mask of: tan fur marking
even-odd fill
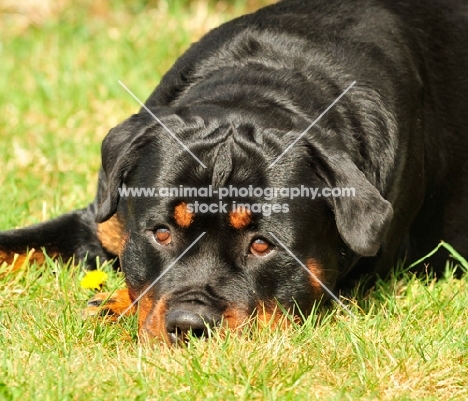
[[[250,315],[243,309],[238,307],[229,307],[224,311],[223,316],[223,320],[227,325],[228,328],[232,330],[237,330],[242,328],[249,320]]]
[[[128,239],[129,237],[129,233],[127,232],[125,232],[122,236],[119,246],[118,252],[118,256],[122,255],[123,251],[124,251],[127,244]]]
[[[313,259],[309,259],[306,264],[307,267],[310,273],[310,282],[312,286],[314,294],[317,300],[321,298],[323,291],[322,287],[317,279],[323,282],[323,268],[317,260]]]
[[[231,226],[235,228],[236,229],[242,229],[246,227],[251,223],[252,219],[252,215],[251,211],[245,208],[238,208],[235,210],[230,212],[229,214],[230,222]]]
[[[129,290],[125,288],[116,291],[112,293],[99,293],[94,296],[88,301],[88,305],[84,311],[84,316],[86,317],[108,315],[112,320],[116,320],[133,302],[129,294]],[[137,308],[134,306],[126,312],[126,315],[131,315],[137,312]]]
[[[102,245],[106,250],[115,255],[119,255],[120,244],[123,233],[123,225],[118,219],[116,215],[113,215],[110,219],[104,222],[97,225],[97,236]]]
[[[36,251],[35,249],[31,249],[27,254],[19,254],[11,252],[0,251],[0,266],[4,262],[11,266],[11,271],[15,271],[19,269],[26,263],[31,262],[29,263],[35,262],[39,264],[44,263],[45,259],[45,254],[41,251]],[[56,257],[57,254],[53,253],[49,255],[52,258]]]
[[[185,228],[189,227],[192,222],[193,222],[194,214],[190,212],[187,208],[187,204],[185,202],[181,202],[178,206],[175,207],[174,214],[174,218],[177,224],[181,227]]]
[[[167,310],[166,298],[162,298],[155,303],[150,297],[146,296],[139,301],[139,315],[138,319],[139,335],[140,340],[146,342],[154,342],[154,340],[159,340],[163,343],[170,344],[170,342],[167,334],[165,317]]]
[[[267,302],[262,301],[257,304],[257,318],[260,324],[262,324],[271,328],[275,328],[279,327],[280,329],[284,330],[291,326],[291,320],[283,312],[277,305],[275,301],[271,301]],[[294,317],[295,321],[299,319],[298,317]]]

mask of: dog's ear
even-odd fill
[[[98,198],[98,208],[96,216],[96,222],[101,223],[107,220],[116,212],[120,197],[119,190],[123,183],[125,178],[138,161],[141,148],[146,146],[148,142],[154,140],[154,136],[151,133],[151,128],[156,125],[156,121],[150,117],[149,113],[143,112],[132,116],[111,130],[105,138],[101,147],[102,165],[103,173],[100,174],[100,188]]]
[[[365,175],[355,164],[346,150],[335,144],[326,144],[318,142],[308,146],[314,161],[313,165],[327,186],[331,188],[350,188],[353,196],[340,196],[328,198],[331,207],[334,212],[337,228],[344,242],[357,254],[363,256],[372,256],[376,255],[382,243],[385,234],[392,220],[393,214],[392,204],[384,199],[378,189],[367,179]]]

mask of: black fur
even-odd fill
[[[145,105],[208,167],[204,169],[144,109],[110,131],[103,144],[99,195],[90,210],[34,228],[0,234],[0,249],[22,251],[21,247],[53,245],[66,256],[83,256],[83,247],[90,244],[91,255],[102,255],[105,249],[96,249],[96,239],[90,238],[90,211],[97,207],[96,222],[104,222],[117,212],[128,238],[119,259],[134,298],[147,286],[204,231],[206,235],[149,292],[154,302],[166,298],[168,315],[191,309],[205,319],[218,321],[226,310],[234,306],[249,315],[260,303],[277,300],[288,309],[298,305],[306,315],[318,297],[307,273],[268,233],[273,232],[305,263],[312,259],[321,266],[320,277],[333,291],[362,275],[387,275],[400,256],[412,261],[434,248],[443,239],[468,257],[468,165],[465,158],[468,147],[468,3],[460,0],[287,0],[235,20],[212,31],[180,57],[148,99]],[[250,225],[241,231],[230,226],[226,214],[198,215],[189,227],[178,227],[173,216],[174,207],[181,201],[191,202],[195,199],[143,198],[119,199],[118,187],[228,186],[289,187],[356,187],[357,197],[290,201],[290,212],[254,217]],[[270,170],[268,166],[355,80],[355,86]],[[262,237],[275,247],[267,257],[256,257],[248,253],[251,241]],[[171,229],[173,241],[168,247],[155,243],[154,232],[160,227]],[[432,259],[434,270],[443,268],[445,255]],[[52,226],[60,239],[42,237]]]

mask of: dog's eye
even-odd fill
[[[160,228],[156,230],[155,234],[155,238],[158,243],[162,245],[167,245],[171,243],[172,239],[171,234],[169,230],[165,228]]]
[[[252,242],[250,247],[250,251],[253,255],[262,257],[267,255],[271,252],[272,248],[272,246],[266,241],[262,239],[257,239]]]

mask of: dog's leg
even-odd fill
[[[137,311],[137,307],[133,304],[127,288],[121,289],[111,293],[98,293],[88,301],[87,307],[84,311],[84,317],[99,316],[108,316],[117,319],[121,314],[129,315],[133,314]]]
[[[94,268],[96,263],[96,257],[100,258],[100,262],[111,259],[116,257],[121,234],[121,226],[116,217],[114,217],[102,224],[95,224],[95,205],[91,204],[88,208],[78,210],[58,217],[50,221],[24,228],[0,232],[0,264],[4,262],[12,265],[13,269],[18,269],[27,260],[41,263],[46,259],[43,250],[51,257],[59,257],[65,261],[73,257],[78,261],[85,261],[89,268]]]
[[[44,249],[48,256],[61,259],[66,261],[74,256],[76,262],[82,261],[91,269],[95,268],[98,256],[100,262],[117,258],[123,230],[122,224],[116,213],[109,219],[101,223],[96,223],[96,214],[104,196],[106,185],[106,179],[102,169],[99,174],[97,193],[95,201],[86,208],[73,211],[46,222],[24,228],[0,232],[0,265],[4,262],[12,265],[13,269],[18,269],[27,260],[41,263],[45,260]]]

